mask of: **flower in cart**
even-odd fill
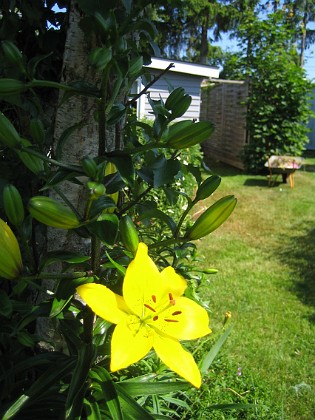
[[[198,388],[201,384],[201,375],[192,355],[182,347],[179,340],[191,340],[210,334],[209,319],[207,311],[195,302],[183,296],[188,283],[169,266],[160,272],[157,267],[149,256],[147,247],[144,243],[140,243],[135,258],[130,264],[127,269],[123,284],[123,296],[117,295],[105,286],[94,283],[88,283],[77,288],[78,293],[97,315],[104,319],[117,325],[114,330],[111,343],[111,370],[116,371],[127,367],[143,358],[153,348],[162,361],[171,369]]]

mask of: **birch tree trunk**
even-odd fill
[[[96,98],[76,95],[62,103],[64,93],[60,91],[59,102],[55,117],[54,134],[52,149],[52,155],[62,162],[72,165],[78,165],[84,156],[96,157],[99,153],[99,129],[94,117],[98,105]],[[87,39],[79,25],[82,16],[76,2],[72,0],[70,5],[69,16],[69,25],[65,44],[61,82],[68,84],[77,81],[83,81],[94,86],[99,84],[100,77],[89,63],[89,55],[94,46],[92,36]],[[47,235],[47,251],[66,250],[89,255],[91,246],[90,239],[81,238],[71,230],[63,230],[48,228]],[[78,210],[80,214],[84,216],[87,193],[85,187],[68,182],[63,182],[58,188],[58,193],[51,192],[51,196],[57,200],[61,200],[60,193]],[[62,338],[58,334],[56,329],[52,322],[42,319],[37,326],[37,333],[42,339],[42,345],[47,351],[53,342],[54,349],[61,350],[63,346]],[[106,138],[105,151],[112,151],[118,145],[114,134],[118,131],[114,129],[106,131]],[[55,290],[55,280],[44,280],[46,290]],[[61,144],[60,140],[64,134],[71,127],[75,128],[70,136]],[[50,272],[61,272],[62,267],[59,263],[50,267]],[[39,296],[39,301],[47,298],[46,294]],[[83,177],[82,182],[87,180]]]

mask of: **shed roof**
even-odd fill
[[[206,78],[219,78],[219,68],[215,67],[211,67],[206,65],[192,63],[184,62],[179,61],[153,57],[150,64],[146,67],[159,70],[165,70],[169,64],[173,63],[175,65],[168,71],[193,75]]]

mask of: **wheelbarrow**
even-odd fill
[[[272,186],[276,182],[279,175],[281,175],[283,183],[286,183],[288,179],[292,189],[294,186],[294,174],[297,169],[300,169],[304,162],[304,159],[300,157],[288,156],[278,156],[274,155],[269,157],[265,165],[269,170],[268,186]]]

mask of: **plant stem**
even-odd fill
[[[153,186],[149,186],[146,190],[141,193],[136,199],[130,202],[119,212],[119,216],[120,216],[135,205],[137,203],[153,188]]]
[[[163,241],[148,245],[148,248],[151,249],[163,246],[172,245],[178,242],[187,242],[187,239],[185,238],[171,238]]]
[[[183,223],[185,218],[193,206],[195,204],[192,202],[190,203],[189,203],[186,209],[183,213],[177,225],[176,229],[174,233],[174,237],[177,238],[178,235],[181,227]]]
[[[92,273],[84,271],[86,272],[61,273],[48,273],[42,272],[38,274],[21,276],[19,279],[22,280],[29,280],[50,279],[74,279],[86,277],[90,277]]]
[[[34,156],[38,157],[44,161],[45,161],[52,165],[67,169],[73,171],[78,172],[83,174],[84,173],[81,167],[68,165],[61,162],[59,162],[47,156],[46,156],[39,152],[29,147],[24,147],[22,146],[18,151],[25,152]]]

